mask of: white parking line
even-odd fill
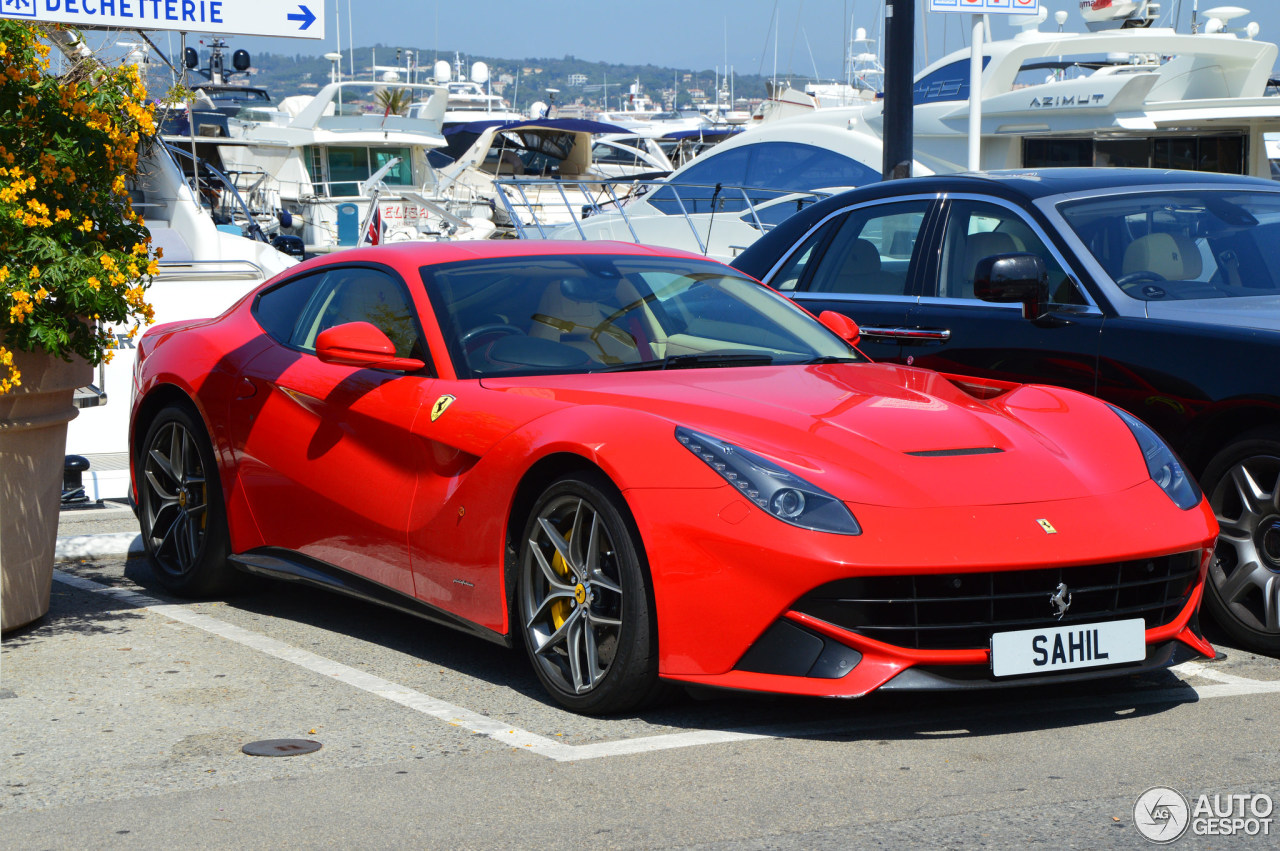
[[[85,591],[107,595],[339,681],[421,713],[493,739],[515,749],[526,751],[560,762],[628,755],[700,745],[856,731],[861,732],[903,726],[932,717],[925,712],[875,719],[835,719],[830,721],[745,730],[699,730],[576,746],[562,743],[510,725],[291,645],[174,604],[167,604],[129,588],[107,586],[55,569],[54,580]],[[1125,696],[1125,705],[1188,701],[1214,698],[1280,692],[1280,682],[1258,681],[1220,672],[1198,662],[1188,662],[1171,669],[1182,676],[1195,676],[1217,680],[1222,684],[1196,687],[1185,684],[1177,687],[1135,691]],[[1106,703],[1096,698],[1047,701],[1046,708],[1056,711],[1105,707]],[[1034,700],[1023,707],[1034,708]]]

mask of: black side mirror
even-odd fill
[[[974,289],[975,295],[982,300],[997,303],[1022,303],[1024,319],[1036,319],[1042,315],[1049,300],[1048,273],[1046,265],[1039,255],[1028,253],[1010,253],[986,257],[980,260],[975,268]]]

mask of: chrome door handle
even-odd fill
[[[859,326],[860,333],[864,336],[889,338],[910,341],[948,341],[951,335],[950,329],[930,329],[895,327]]]

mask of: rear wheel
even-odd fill
[[[623,500],[606,477],[593,473],[579,473],[556,480],[537,500],[521,541],[517,612],[527,648],[538,678],[557,701],[573,711],[595,714],[614,713],[634,709],[653,700],[662,690],[657,675],[657,639],[652,610],[650,580],[641,542]]]
[[[1280,430],[1272,428],[1255,431],[1223,450],[1210,463],[1201,479],[1221,528],[1206,590],[1205,607],[1222,628],[1247,649],[1269,653],[1280,653]]]
[[[229,540],[221,489],[209,439],[201,421],[185,407],[172,406],[161,410],[148,429],[137,465],[140,527],[145,548],[160,583],[171,592],[192,596],[212,595],[231,589],[239,576],[227,562]]]

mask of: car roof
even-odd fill
[[[865,191],[869,194],[878,189],[882,194],[912,194],[916,191],[934,193],[941,191],[982,191],[997,194],[1019,195],[1031,199],[1073,192],[1083,193],[1136,187],[1169,188],[1191,185],[1220,184],[1226,187],[1280,189],[1274,181],[1246,176],[1178,170],[1167,170],[1144,168],[1111,168],[1079,167],[1071,168],[1027,169],[974,172],[927,176],[886,182],[854,190],[835,197],[846,197],[855,192]]]
[[[666,257],[681,259],[694,259],[707,262],[707,258],[684,250],[614,241],[546,240],[521,239],[517,240],[469,240],[433,242],[409,241],[349,249],[310,259],[287,271],[290,278],[299,272],[335,264],[366,263],[384,264],[404,269],[428,265],[489,258],[550,256],[555,255],[600,255]]]

